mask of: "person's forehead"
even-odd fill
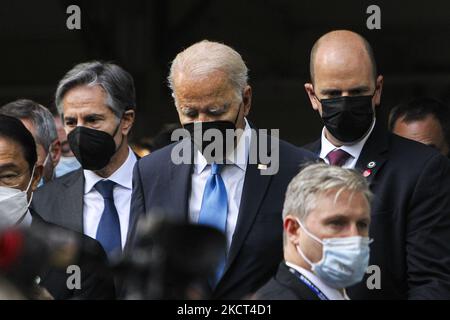
[[[440,123],[436,117],[430,114],[423,119],[405,122],[403,117],[397,121],[394,130],[401,133],[403,135],[413,138],[419,137],[423,138],[434,139],[439,139],[443,137],[443,132]]]
[[[372,66],[368,54],[360,50],[332,50],[328,52],[324,50],[319,50],[314,63],[314,77],[315,83],[329,86],[338,87],[362,84],[370,85],[373,81]]]
[[[62,101],[64,113],[79,111],[77,110],[93,109],[92,111],[102,110],[104,111],[109,109],[106,104],[106,93],[100,85],[90,86],[84,85],[75,87],[67,91]]]
[[[10,139],[7,139],[3,137],[0,137],[0,166],[5,164],[12,163],[19,167],[23,166],[27,167],[26,159],[24,158],[24,154],[22,149],[20,145],[16,142]]]
[[[348,216],[350,218],[360,218],[362,214],[365,217],[370,217],[369,204],[363,192],[359,191],[343,190],[328,190],[328,191],[317,194],[315,212],[318,219],[325,219],[339,214],[340,215]],[[339,192],[339,195],[336,199],[336,196]]]
[[[203,77],[197,78],[181,74],[175,79],[175,97],[181,100],[195,100],[199,99],[206,100],[212,100],[227,97],[233,89],[227,76],[222,72],[215,72]]]

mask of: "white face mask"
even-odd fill
[[[297,250],[301,257],[311,266],[311,270],[324,282],[331,287],[338,289],[346,288],[361,281],[368,266],[370,251],[369,244],[374,241],[366,237],[356,236],[350,237],[332,238],[320,239],[308,231],[297,218],[297,222],[309,237],[322,244],[322,259],[316,263],[311,262],[302,251],[299,245],[297,245]]]
[[[31,194],[30,201],[28,201],[27,196],[34,175],[35,167],[34,165],[32,172],[31,177],[26,190],[24,191],[14,188],[8,187],[4,187],[0,186],[0,229],[12,227],[20,223],[28,212],[28,208],[32,200],[33,194]]]

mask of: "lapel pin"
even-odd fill
[[[367,167],[370,168],[374,168],[376,166],[376,162],[372,161],[368,163]]]
[[[372,172],[372,170],[368,169],[367,169],[363,172],[363,176],[366,177],[370,176]]]
[[[267,169],[267,165],[263,164],[258,164],[258,169],[261,170],[266,170]]]

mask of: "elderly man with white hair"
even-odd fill
[[[371,241],[368,237],[370,220],[370,203],[372,195],[364,178],[357,171],[324,164],[313,164],[302,170],[290,183],[287,190],[283,209],[284,231],[284,255],[285,261],[280,264],[277,274],[263,287],[256,294],[257,299],[281,300],[348,300],[344,289],[362,280],[369,262],[369,245]]]
[[[171,65],[169,82],[183,132],[189,134],[188,138],[159,150],[140,160],[134,170],[131,210],[136,221],[137,216],[160,214],[166,218],[180,222],[209,225],[218,229],[226,235],[228,245],[215,274],[210,275],[206,286],[210,290],[212,299],[239,299],[253,293],[275,273],[278,264],[282,259],[282,221],[281,212],[284,193],[288,184],[302,163],[316,159],[311,153],[275,138],[258,134],[246,118],[250,111],[253,91],[248,83],[248,70],[240,54],[228,46],[217,42],[201,41],[189,47],[177,55]],[[232,139],[225,138],[222,147],[228,146],[222,154],[220,146],[212,153],[206,152],[213,143],[206,135],[210,129],[224,135],[230,132],[235,133]],[[254,150],[266,149],[271,156],[277,171],[267,175],[267,163],[255,156]],[[179,149],[188,152],[193,150],[188,162],[179,162],[174,157]]]

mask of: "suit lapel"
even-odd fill
[[[378,173],[384,164],[387,159],[388,141],[388,135],[387,131],[381,124],[377,123],[374,128],[372,133],[366,142],[362,150],[355,167],[359,171],[360,171],[370,184],[371,184]]]
[[[192,171],[192,164],[175,164],[171,161],[169,161],[169,175],[170,183],[169,183],[171,190],[170,196],[172,200],[171,203],[171,209],[166,214],[168,218],[172,220],[177,221],[187,222],[189,216],[188,212],[189,208],[189,198],[191,189]],[[189,143],[189,148],[191,148],[190,143],[191,142],[185,139],[180,143]],[[192,148],[191,153],[193,152]]]
[[[271,175],[262,175],[258,166],[258,164],[249,164],[247,165],[241,199],[237,222],[229,252],[224,275],[232,264],[240,250],[254,222],[262,202],[265,197],[267,189],[273,176]],[[252,138],[251,148],[257,148],[259,142]],[[268,150],[270,150],[270,139],[268,139],[269,146]]]
[[[312,152],[318,156],[319,156],[321,149],[321,140],[320,138],[315,141],[304,146],[304,148]]]
[[[299,279],[294,274],[289,271],[289,268],[284,261],[280,264],[278,271],[276,275],[276,279],[283,285],[292,290],[295,294],[300,300],[320,300],[318,296]]]
[[[388,136],[386,128],[381,124],[377,122],[370,136],[366,142],[363,148],[356,164],[354,168],[364,175],[369,183],[371,183],[387,159],[386,156],[386,150],[388,150]],[[303,147],[318,155],[320,154],[321,148],[321,139],[317,139],[317,140]]]
[[[78,169],[76,173],[73,174],[72,179],[69,179],[63,183],[66,189],[65,191],[66,197],[61,198],[61,213],[65,213],[62,218],[64,223],[63,225],[68,228],[78,232],[83,233],[83,216],[84,180],[83,169]]]

